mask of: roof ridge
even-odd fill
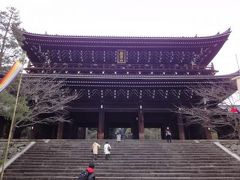
[[[229,35],[231,33],[231,29],[229,27],[227,30],[221,33],[218,32],[217,34],[208,36],[199,36],[199,38],[196,34],[196,36],[176,36],[165,36],[161,37],[157,36],[114,36],[90,35],[70,35],[46,34],[34,33],[25,31],[24,34],[28,35],[32,35],[44,37],[50,37],[67,38],[94,38],[99,39],[103,38],[110,39],[198,39],[213,38],[225,36]]]

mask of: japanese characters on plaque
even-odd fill
[[[127,57],[126,59],[127,51],[125,50],[118,50],[117,53],[117,63],[126,63],[126,61]]]

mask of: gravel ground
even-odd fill
[[[239,156],[240,156],[240,139],[239,141],[237,140],[228,140],[230,141],[224,140],[226,141],[221,141],[219,142],[231,151]]]

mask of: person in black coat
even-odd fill
[[[172,134],[170,129],[168,128],[170,127],[167,127],[165,132],[167,141],[169,143],[171,143],[172,139]]]
[[[79,180],[95,180],[94,165],[93,163],[89,163],[89,165],[86,169],[85,171],[82,171],[78,179]]]
[[[94,170],[95,172],[94,167],[95,167],[93,163],[89,163],[89,165],[87,169],[86,170],[88,173],[89,174],[87,180],[95,180],[95,175]]]

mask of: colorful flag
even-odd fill
[[[13,81],[18,74],[23,68],[23,65],[18,61],[16,61],[9,71],[7,73],[1,80],[0,78],[0,93]]]

